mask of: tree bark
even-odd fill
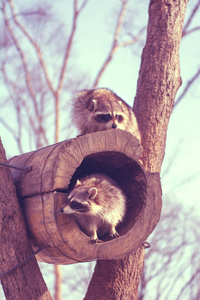
[[[136,97],[134,103],[134,110],[136,114],[142,138],[143,154],[143,165],[147,171],[156,172],[160,172],[161,167],[164,156],[167,130],[169,120],[174,104],[176,94],[181,84],[179,56],[179,51],[185,12],[188,0],[151,0],[149,7],[149,22],[147,32],[147,41],[142,53],[141,66],[138,80]]]
[[[27,234],[25,225],[19,205],[14,184],[11,175],[10,169],[5,167],[0,166],[0,246],[0,272],[1,274],[11,269],[20,263],[33,253]],[[52,298],[47,288],[35,258],[32,258],[20,267],[3,276],[1,280],[6,299],[14,300],[41,299],[47,300]],[[0,139],[0,162],[7,163],[2,143]]]
[[[176,93],[181,84],[179,60],[179,50],[183,24],[187,2],[187,0],[151,0],[149,6],[149,20],[147,32],[147,40],[143,51],[137,89],[134,105],[134,111],[137,117],[142,138],[142,145],[144,149],[142,160],[146,170],[153,172],[160,172],[161,167],[164,156],[166,136],[169,119],[173,108]],[[144,248],[141,247],[127,258],[115,261],[98,261],[86,295],[84,300],[101,299],[121,299],[126,300],[137,299],[139,280],[143,268],[144,252]]]

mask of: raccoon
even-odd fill
[[[128,131],[137,137],[140,141],[141,139],[136,118],[130,106],[113,92],[106,88],[97,88],[99,89],[86,90],[80,91],[76,93],[74,100],[72,112],[72,118],[75,124],[79,130],[81,135],[89,133],[111,129],[120,129]]]
[[[60,212],[67,214],[73,214],[80,228],[84,233],[90,237],[92,241],[99,242],[99,237],[101,237],[108,233],[112,237],[118,237],[119,235],[116,230],[116,226],[122,221],[125,214],[126,206],[126,198],[116,182],[106,175],[97,173],[90,175],[85,177],[77,181],[74,187],[68,196],[68,199],[60,209]]]

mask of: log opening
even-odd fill
[[[122,153],[113,151],[103,152],[91,154],[85,157],[80,165],[76,170],[73,175],[68,188],[66,192],[68,194],[73,187],[77,179],[81,179],[85,176],[95,173],[100,173],[105,174],[112,178],[119,186],[122,190],[126,196],[127,201],[126,204],[126,214],[123,221],[119,226],[118,231],[120,235],[124,235],[132,228],[142,212],[145,206],[146,197],[147,189],[147,182],[142,166],[138,162],[134,160]],[[107,236],[102,239],[105,241],[111,239]]]

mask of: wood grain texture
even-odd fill
[[[125,257],[138,248],[154,229],[160,217],[161,205],[161,190],[159,173],[146,173],[139,161],[142,153],[142,148],[136,138],[128,132],[119,130],[103,131],[82,136],[12,158],[10,164],[25,167],[32,167],[31,171],[27,172],[13,170],[12,173],[26,221],[27,226],[34,248],[41,247],[46,248],[37,255],[37,259],[48,263],[69,264],[84,261],[112,259],[119,259]],[[117,230],[121,237],[114,239],[105,236],[102,243],[92,243],[89,238],[79,228],[73,216],[64,215],[57,212],[65,201],[68,193],[77,179],[95,172],[102,172],[112,177],[122,189],[127,199],[127,212],[124,220]]]

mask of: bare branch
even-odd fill
[[[144,31],[146,28],[146,26],[145,26],[141,28],[136,36],[132,37],[132,39],[128,41],[118,44],[118,47],[123,47],[135,44],[139,39],[141,35]]]
[[[198,77],[199,77],[200,73],[200,67],[195,74],[188,82],[185,88],[181,94],[176,101],[174,105],[173,110],[174,112],[174,108],[177,107],[177,106],[183,98],[188,91],[189,89]]]
[[[39,123],[39,130],[37,127],[37,122],[36,124],[35,119],[32,115],[32,111],[30,107],[30,105],[28,105],[27,101],[24,101],[21,95],[21,91],[17,88],[16,84],[9,80],[8,76],[7,76],[5,68],[4,63],[3,63],[1,68],[5,84],[6,84],[8,93],[9,93],[10,99],[12,101],[15,108],[17,115],[18,123],[18,134],[16,138],[16,132],[15,135],[15,140],[17,141],[20,152],[24,152],[22,151],[21,140],[21,111],[22,107],[25,110],[27,119],[28,119],[28,123],[30,124],[34,134],[34,136],[36,139],[36,144],[38,147],[43,146],[40,141],[40,135],[42,136],[44,141],[45,145],[48,145],[48,142],[44,128]],[[42,122],[41,118],[39,115],[40,121],[41,122]]]
[[[181,297],[183,293],[189,285],[190,286],[191,286],[194,280],[197,276],[198,275],[200,274],[200,269],[199,267],[196,271],[191,277],[185,284],[182,288],[177,298],[177,299],[181,299],[183,297]]]
[[[0,122],[5,128],[8,132],[10,132],[16,142],[17,145],[20,153],[24,152],[22,151],[21,140],[19,134],[17,137],[16,133],[10,125],[8,125],[8,124],[4,119],[0,118]]]
[[[14,11],[14,7],[12,1],[13,0],[8,0],[8,1],[10,5],[12,16],[14,21],[17,26],[22,32],[29,41],[35,50],[37,54],[40,64],[45,76],[45,78],[49,88],[53,95],[55,93],[51,82],[48,75],[47,68],[45,64],[43,59],[42,54],[38,45],[29,34],[27,31],[18,20]]]
[[[36,129],[35,124],[35,120],[33,121],[32,119],[31,124],[33,125],[34,132],[37,134],[36,136],[38,140],[39,138],[40,133],[42,135],[45,142],[47,142],[46,134],[44,128],[42,128],[42,117],[38,110],[38,106],[36,101],[36,97],[33,88],[31,84],[31,78],[30,73],[28,69],[28,64],[26,60],[25,54],[20,46],[20,45],[10,25],[7,17],[5,11],[5,2],[2,7],[2,10],[6,26],[13,40],[15,46],[20,56],[22,63],[23,68],[25,75],[26,85],[29,93],[31,97],[35,112],[36,119],[38,122],[39,129]],[[13,4],[11,0],[7,0],[10,6],[12,16],[15,23],[29,40],[31,43],[32,39],[31,38],[26,31],[17,20],[14,13],[14,9]],[[26,103],[23,107],[27,107]],[[32,118],[30,114],[29,116],[31,120]]]
[[[83,10],[86,5],[87,5],[88,1],[89,0],[84,0],[78,11],[79,12],[83,11],[82,10],[82,8]]]
[[[28,90],[31,97],[33,101],[34,104],[35,102],[35,97],[32,86],[31,85],[30,75],[28,69],[26,59],[24,54],[19,44],[17,39],[16,39],[11,27],[10,26],[8,19],[5,12],[5,2],[2,7],[2,10],[5,23],[7,28],[9,32],[11,37],[12,37],[14,44],[21,58],[25,75],[25,78]],[[37,110],[37,106],[35,106],[36,112]]]
[[[58,83],[58,86],[56,90],[57,95],[57,97],[63,84],[64,76],[67,66],[68,59],[70,52],[76,28],[77,20],[79,12],[77,8],[77,0],[74,0],[74,14],[72,28],[70,36],[66,47],[65,54],[63,61],[61,70]]]
[[[55,142],[58,142],[59,138],[59,132],[60,128],[59,121],[59,95],[63,84],[65,72],[66,72],[68,60],[70,53],[72,45],[72,43],[75,33],[77,24],[77,20],[79,13],[83,8],[86,5],[87,1],[84,1],[84,2],[80,9],[78,11],[77,4],[77,0],[74,0],[74,14],[72,28],[70,36],[68,42],[66,46],[65,55],[63,61],[61,70],[60,74],[57,88],[55,92],[55,105],[56,125],[55,138]]]
[[[190,34],[196,31],[200,30],[200,27],[196,27],[194,28],[189,30],[185,32],[184,33],[182,36],[182,37],[186,37],[185,36]]]
[[[196,5],[192,11],[190,16],[183,29],[182,37],[183,35],[184,37],[187,33],[187,29],[191,23],[195,14],[196,14],[200,6],[200,0],[199,0]]]
[[[126,9],[126,8],[128,1],[122,1],[122,4],[118,19],[115,30],[113,41],[110,51],[105,61],[96,77],[95,82],[94,80],[93,88],[96,88],[101,77],[103,73],[107,67],[110,61],[111,61],[114,54],[118,46],[118,41],[119,35],[123,21]]]

